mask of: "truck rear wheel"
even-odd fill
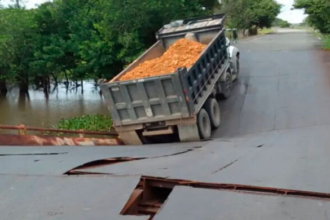
[[[207,112],[204,108],[202,108],[199,113],[197,119],[197,123],[200,136],[201,139],[209,139],[211,136],[211,123],[210,118]]]
[[[216,99],[214,98],[209,98],[206,102],[204,106],[205,109],[209,116],[212,128],[215,129],[216,129],[220,126],[221,120],[221,113],[219,105]]]

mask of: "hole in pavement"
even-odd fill
[[[90,162],[89,162],[74,168],[63,174],[71,175],[76,173],[75,169],[76,170],[83,169],[87,169],[101,166],[108,165],[116,164],[126,162],[139,160],[146,159],[144,158],[111,158],[107,159],[98,160]],[[79,174],[82,172],[78,172]]]
[[[157,213],[168,197],[172,191],[175,185],[164,185],[158,184],[153,181],[146,178],[141,178],[141,179],[136,188],[135,188],[120,214],[125,215],[137,215],[135,216],[144,215],[149,215],[151,220]]]
[[[257,148],[260,148],[264,146],[265,145],[258,145]]]
[[[152,220],[153,218],[164,204],[167,199],[175,186],[188,186],[196,188],[200,188],[218,190],[226,190],[237,191],[243,193],[250,193],[268,195],[276,195],[295,196],[307,198],[330,199],[330,194],[304,191],[299,191],[286,189],[282,189],[266,187],[250,186],[234,184],[209,183],[203,182],[197,182],[186,180],[165,179],[163,178],[152,177],[142,176],[137,186],[133,191],[130,197],[120,213],[122,215],[133,215],[137,216],[144,215],[150,215],[149,220]]]

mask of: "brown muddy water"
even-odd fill
[[[41,90],[36,90],[30,89],[28,96],[20,96],[17,89],[10,90],[5,97],[0,97],[0,124],[11,125],[15,125],[24,124],[29,126],[46,127],[51,127],[63,118],[68,118],[90,114],[109,114],[105,105],[103,98],[99,93],[99,89],[91,80],[90,81],[84,82],[83,93],[80,86],[78,89],[69,89],[68,91],[64,85],[59,85],[58,88],[49,94],[49,99],[45,98],[45,93]]]

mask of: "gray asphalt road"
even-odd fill
[[[330,214],[330,202],[326,201],[320,201],[309,199],[293,198],[289,198],[273,196],[258,195],[228,192],[224,191],[217,191],[202,189],[195,189],[187,187],[176,187],[164,207],[156,216],[153,220],[186,219],[192,220],[211,219],[228,219],[232,220],[251,219],[255,220],[259,219],[276,220],[309,219],[327,220]],[[186,211],[192,209],[190,208],[194,206],[194,211]],[[205,212],[206,204],[208,204],[207,212]],[[309,210],[309,212],[304,212],[305,208]]]
[[[214,132],[214,137],[223,137],[209,142],[149,146],[93,147],[48,147],[44,148],[28,147],[0,147],[0,204],[1,220],[60,219],[66,220],[85,219],[152,219],[147,216],[121,215],[121,210],[126,210],[143,187],[143,202],[138,204],[138,209],[156,212],[160,208],[154,219],[302,219],[330,219],[330,172],[329,167],[330,143],[330,54],[319,49],[319,40],[310,33],[286,30],[282,30],[275,34],[252,38],[240,42],[238,46],[242,54],[240,77],[229,100],[221,102],[223,116],[222,127]],[[166,188],[172,180],[188,186],[176,186],[171,193]],[[153,182],[146,181],[138,185],[141,176],[152,178]],[[62,175],[68,171],[79,176]],[[154,190],[148,186],[157,186]],[[163,204],[158,202],[166,200]]]
[[[232,97],[228,100],[221,102],[222,116],[222,125],[213,135],[214,138],[239,136],[276,130],[291,129],[319,125],[329,124],[330,120],[329,114],[330,110],[330,77],[326,70],[330,57],[326,57],[324,52],[320,51],[320,41],[313,34],[302,31],[286,30],[281,30],[276,33],[260,37],[256,37],[241,41],[237,46],[241,51],[241,75],[233,90]]]

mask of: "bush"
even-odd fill
[[[330,50],[330,35],[325,35],[322,37],[323,49],[327,50]]]
[[[57,129],[72,130],[78,130],[99,131],[107,131],[111,128],[112,124],[112,120],[109,116],[99,115],[85,115],[87,116],[76,117],[69,119],[61,119],[58,124],[53,127]]]

